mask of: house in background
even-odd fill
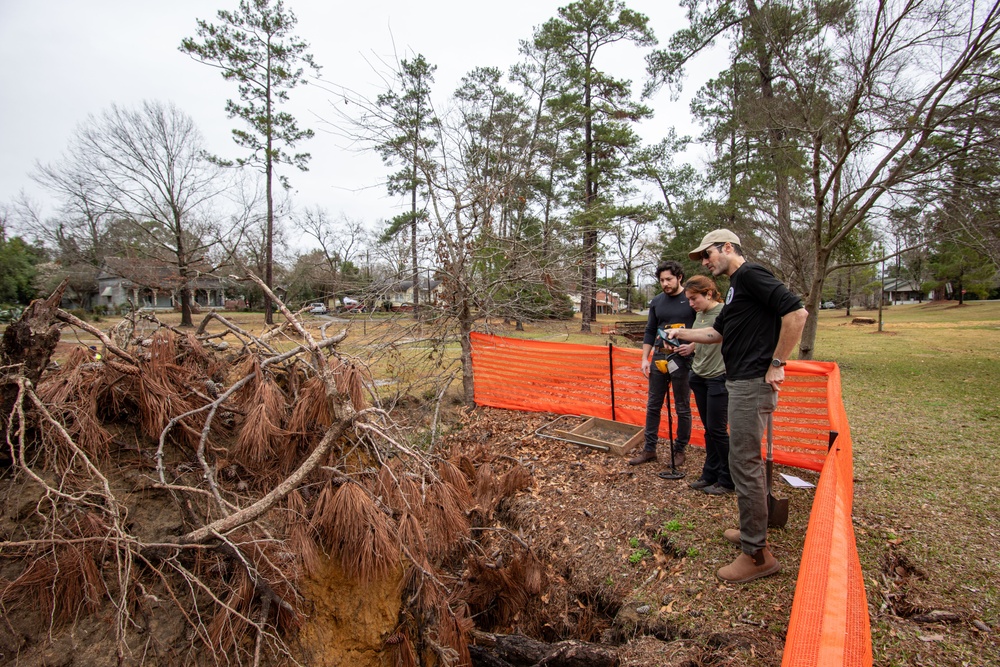
[[[883,298],[885,303],[897,305],[916,303],[922,303],[927,296],[920,290],[920,286],[916,282],[895,278],[886,279],[883,285]]]
[[[577,313],[581,312],[581,294],[577,292],[572,292],[568,294],[568,295],[572,304],[573,313]]]
[[[597,314],[616,314],[621,312],[624,305],[624,303],[619,294],[610,291],[603,288],[598,288],[595,294],[596,310]],[[581,312],[581,294],[577,292],[567,294],[572,302],[573,312],[576,313]]]
[[[597,289],[595,298],[597,311],[598,314],[616,314],[622,311],[622,300],[619,294],[602,288]]]
[[[384,306],[387,301],[393,309],[408,306],[412,308],[413,302],[413,280],[402,280],[389,282],[379,286],[373,286],[375,292],[379,294]],[[441,281],[425,278],[420,281],[420,305],[436,305],[443,289]]]
[[[132,304],[138,309],[165,310],[181,307],[181,280],[175,265],[149,259],[107,258],[97,278],[98,290],[95,306],[103,306],[112,310]],[[222,280],[214,276],[196,273],[194,278],[189,279],[188,284],[192,291],[192,307],[221,308],[225,306],[225,286]]]

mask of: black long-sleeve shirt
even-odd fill
[[[663,292],[651,299],[649,306],[649,314],[644,334],[643,344],[654,345],[658,328],[669,328],[674,325],[682,324],[686,329],[694,326],[695,312],[690,305],[686,293],[682,291],[676,295],[669,295]]]

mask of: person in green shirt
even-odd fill
[[[728,395],[724,362],[720,346],[714,345],[697,345],[690,371],[690,385],[705,432],[706,457],[700,478],[690,483],[690,487],[711,495],[723,495],[733,493],[734,487],[729,468]],[[710,328],[723,307],[720,294],[714,281],[707,276],[697,275],[687,281],[684,287],[689,303],[696,313],[693,329]]]

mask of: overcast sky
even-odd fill
[[[197,62],[177,50],[182,38],[195,35],[197,18],[215,22],[217,9],[236,9],[237,0],[0,0],[0,201],[7,204],[23,189],[49,213],[53,202],[28,176],[37,161],[46,164],[58,161],[78,123],[112,105],[134,106],[146,99],[171,101],[194,119],[212,152],[230,158],[240,154],[229,135],[236,122],[225,117],[225,100],[238,94],[234,84],[224,81],[217,70]],[[508,67],[518,61],[518,40],[531,38],[532,30],[554,16],[567,0],[504,0],[498,3],[475,0],[365,0],[358,2],[285,0],[298,18],[297,35],[307,41],[328,85],[347,87],[374,99],[381,82],[370,63],[421,53],[437,67],[434,97],[442,101],[455,87],[460,77],[476,66]],[[398,213],[397,200],[385,194],[384,178],[388,171],[375,154],[347,150],[343,139],[323,132],[322,120],[331,120],[331,94],[316,85],[293,89],[288,110],[318,135],[297,147],[312,154],[309,173],[288,171],[296,207],[321,205],[334,217],[342,213],[370,224]],[[673,125],[681,133],[698,133],[690,118],[687,99],[702,83],[716,74],[726,57],[722,46],[691,66],[681,102],[671,102],[665,89],[651,101],[657,116],[639,129],[646,142],[659,141]],[[661,45],[685,22],[682,8],[667,0],[631,0],[626,6],[646,14]],[[631,78],[637,91],[644,80],[643,52],[628,45],[616,45],[600,57],[601,68],[616,76]]]

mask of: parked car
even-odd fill
[[[327,314],[328,312],[326,305],[321,302],[313,303],[307,305],[307,309],[309,313],[314,314]]]
[[[342,300],[343,305],[341,306],[340,311],[345,313],[356,312],[363,312],[363,303],[349,297],[344,297]]]
[[[414,307],[412,303],[408,302],[403,302],[401,303],[392,303],[391,308],[392,312],[408,312],[413,311]]]
[[[827,301],[826,302],[822,302],[820,306],[822,310],[823,309],[834,309],[837,307],[834,301]]]

